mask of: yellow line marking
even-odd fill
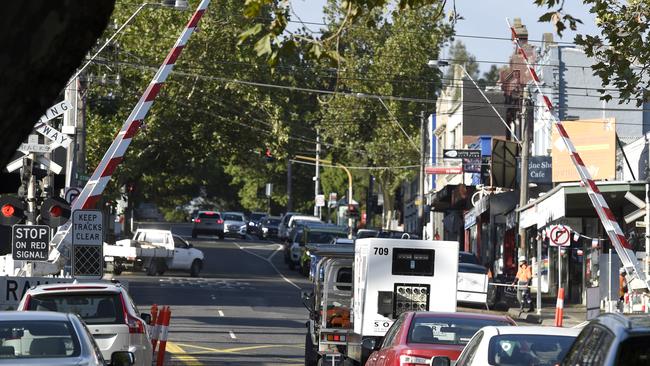
[[[187,344],[177,344],[177,346],[187,347],[201,350],[203,351],[187,353],[190,354],[195,354],[218,353],[235,353],[243,351],[247,351],[251,350],[281,347],[298,348],[302,348],[302,346],[292,345],[264,345],[250,346],[240,347],[225,349],[219,349],[200,346]]]
[[[171,354],[174,359],[176,359],[186,365],[191,366],[197,366],[202,364],[198,359],[188,353],[176,344],[168,341],[167,343],[166,350]]]

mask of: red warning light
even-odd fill
[[[63,214],[63,210],[60,206],[54,205],[56,206],[52,206],[49,211],[51,216],[54,217],[59,217]]]
[[[15,208],[13,205],[9,204],[6,204],[2,206],[1,211],[3,216],[6,217],[11,217],[13,216],[15,212]]]

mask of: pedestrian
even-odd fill
[[[520,310],[524,309],[525,304],[529,303],[529,286],[532,279],[532,272],[531,268],[527,263],[525,256],[519,256],[519,268],[516,275],[513,285],[518,285],[517,290],[517,298],[520,304]]]
[[[625,268],[621,267],[619,271],[619,299],[620,301],[624,301],[625,294],[629,291],[628,290],[626,278],[626,273]]]

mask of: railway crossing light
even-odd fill
[[[25,209],[24,202],[18,198],[14,196],[8,195],[0,196],[0,224],[2,225],[11,226],[17,224],[22,221],[25,217]]]
[[[52,228],[56,228],[62,225],[69,220],[71,214],[70,205],[64,200],[60,198],[56,197],[46,199],[41,205],[40,214],[41,222],[46,225],[50,226]]]

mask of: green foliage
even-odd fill
[[[600,29],[600,35],[578,35],[575,39],[576,44],[582,46],[588,56],[595,58],[598,62],[592,66],[593,72],[601,78],[603,87],[601,100],[609,100],[613,97],[606,89],[615,88],[621,103],[635,100],[638,107],[647,101],[647,91],[650,86],[650,47],[647,41],[650,19],[650,2],[643,0],[620,1],[604,0],[583,0],[583,3],[590,7],[590,12],[596,15],[597,25]],[[539,20],[554,23],[558,34],[568,27],[572,29],[577,29],[578,24],[582,22],[563,11],[564,1],[554,0],[535,0],[535,4],[551,10],[541,16]]]
[[[450,65],[462,65],[472,77],[474,80],[478,79],[479,71],[479,65],[476,61],[476,57],[469,52],[463,42],[457,40],[450,48],[449,53]],[[445,82],[450,84],[454,78],[454,67],[448,67],[445,73]]]

